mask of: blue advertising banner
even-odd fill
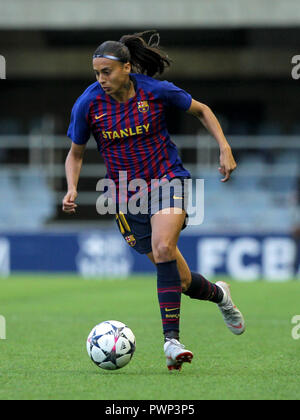
[[[155,268],[145,255],[139,255],[128,245],[119,233],[114,230],[89,231],[46,233],[14,234],[0,233],[0,276],[6,276],[12,273],[21,272],[77,273],[85,277],[96,277],[111,276],[126,277],[135,273],[155,273]],[[300,275],[300,262],[299,247],[291,237],[277,234],[267,235],[199,235],[182,233],[178,246],[193,271],[197,271],[208,277],[212,277],[216,275],[226,275],[241,281],[247,281],[263,279],[276,280],[287,280]]]

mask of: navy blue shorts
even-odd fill
[[[116,221],[119,229],[126,242],[136,251],[141,254],[147,254],[152,252],[151,235],[152,237],[151,217],[159,211],[166,208],[179,208],[186,211],[188,200],[188,192],[184,185],[185,176],[181,178],[176,178],[180,185],[176,184],[176,188],[171,186],[170,190],[170,194],[164,194],[163,189],[159,188],[159,191],[156,191],[156,195],[152,192],[148,194],[147,208],[142,212],[133,215],[127,208],[125,213],[118,209],[116,215]],[[187,226],[187,222],[188,214],[183,225],[182,230]]]

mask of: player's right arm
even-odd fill
[[[82,94],[75,103],[72,110],[70,124],[68,130],[68,137],[72,140],[72,144],[66,159],[65,168],[68,190],[63,200],[63,209],[64,213],[75,214],[77,205],[75,201],[77,197],[77,188],[82,165],[85,148],[90,136],[90,129],[88,119],[89,101],[85,100],[85,94]]]
[[[63,200],[63,211],[66,213],[72,214],[76,212],[77,205],[75,202],[78,194],[77,192],[77,188],[80,174],[86,145],[80,145],[73,143],[67,156],[65,164],[65,168],[68,190]]]

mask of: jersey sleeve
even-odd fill
[[[192,101],[192,96],[188,93],[182,89],[178,87],[172,83],[166,81],[162,81],[162,92],[165,104],[170,107],[176,107],[184,111],[186,111],[190,108]]]
[[[70,139],[75,143],[79,145],[83,145],[87,143],[89,139],[91,134],[91,130],[88,123],[88,108],[85,101],[80,97],[75,103],[72,110],[70,123],[67,134]]]

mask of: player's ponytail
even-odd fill
[[[165,53],[159,48],[160,38],[159,34],[155,29],[129,35],[125,35],[121,37],[120,41],[106,41],[97,48],[94,54],[93,58],[99,58],[103,57],[119,61],[123,63],[131,62],[133,72],[145,74],[151,77],[164,73],[165,68],[171,66],[171,61]],[[148,41],[144,40],[150,35]]]
[[[155,30],[150,30],[130,35],[125,35],[121,37],[120,42],[126,46],[130,53],[130,62],[134,72],[145,74],[152,77],[157,74],[161,74],[164,72],[165,68],[171,66],[171,61],[165,53],[159,48],[160,38],[159,33]],[[148,42],[145,38],[150,35]]]

